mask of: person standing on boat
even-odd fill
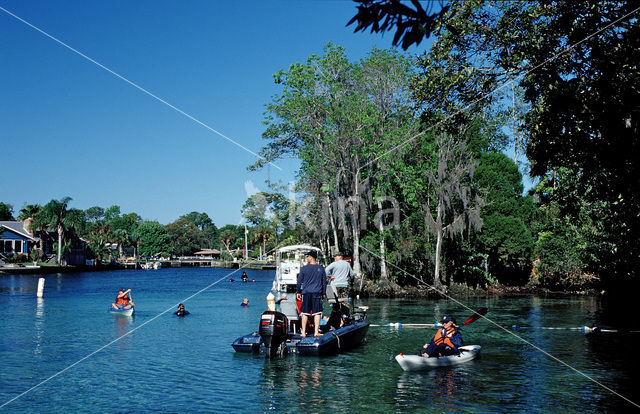
[[[348,294],[349,287],[353,281],[354,273],[349,263],[343,259],[342,253],[338,252],[334,256],[334,262],[332,263],[325,269],[326,273],[330,278],[330,284],[335,287],[340,298]]]
[[[133,307],[134,303],[130,297],[131,289],[126,290],[123,288],[119,290],[119,291],[112,306],[115,309],[129,309]]]
[[[454,317],[448,316],[444,316],[441,321],[442,325],[438,330],[431,341],[423,346],[422,357],[436,357],[450,355],[456,355],[461,352],[457,349],[463,344],[462,337],[456,326],[456,321]]]
[[[312,250],[305,253],[306,265],[302,267],[297,279],[296,294],[297,300],[302,300],[301,311],[301,336],[305,338],[308,317],[313,315],[314,323],[314,336],[319,336],[319,329],[323,311],[323,298],[326,297],[326,275],[325,270],[321,265],[317,264],[317,251]]]

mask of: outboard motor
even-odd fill
[[[278,352],[282,352],[281,346],[287,338],[289,322],[287,317],[282,313],[275,311],[265,311],[261,316],[260,320],[259,333],[266,349],[266,358],[273,358]]]

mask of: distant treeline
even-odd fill
[[[126,252],[136,257],[169,257],[190,255],[202,249],[218,249],[230,259],[234,250],[244,248],[244,238],[245,226],[228,225],[218,228],[206,213],[194,212],[184,215],[165,226],[156,221],[143,220],[136,212],[122,213],[120,207],[116,205],[106,208],[95,206],[85,210],[70,208],[71,197],[66,197],[59,200],[52,200],[44,206],[33,204],[25,205],[14,218],[12,205],[0,202],[0,220],[14,220],[27,221],[28,228],[37,231],[41,229],[59,234],[61,242],[60,257],[78,237],[86,241],[89,250],[88,257],[107,262],[113,258],[124,258]],[[248,226],[248,243],[250,250],[254,245],[263,243],[264,232]],[[259,252],[257,248],[251,255],[257,256]]]

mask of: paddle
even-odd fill
[[[471,323],[479,319],[483,316],[488,312],[488,308],[484,307],[480,309],[466,320],[461,326],[463,326]]]

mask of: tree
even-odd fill
[[[441,1],[439,6],[434,7],[434,2],[426,2],[427,8],[426,11],[418,0],[410,0],[413,8],[400,0],[382,0],[378,1],[368,0],[355,0],[359,4],[357,14],[346,25],[350,25],[357,22],[354,32],[364,31],[371,26],[371,33],[382,33],[396,29],[392,43],[396,47],[401,41],[401,46],[405,50],[413,44],[419,45],[424,37],[428,38],[435,29],[438,22],[447,12],[450,7]]]
[[[171,239],[171,253],[178,256],[183,256],[190,255],[202,248],[204,241],[202,234],[196,225],[183,217],[179,217],[176,221],[167,225],[166,228]]]
[[[139,254],[145,257],[149,257],[158,255],[169,256],[171,249],[171,236],[165,226],[155,221],[143,221],[138,225],[139,241]]]
[[[111,251],[107,245],[112,239],[112,229],[105,219],[105,211],[102,207],[94,206],[84,211],[84,219],[86,223],[86,227],[83,236],[87,239],[89,248],[97,260],[101,261],[105,255],[110,257]]]
[[[273,238],[273,231],[270,227],[260,226],[252,229],[252,237],[254,242],[262,244],[262,250],[263,254],[266,254],[266,242]]]
[[[505,155],[501,153],[486,153],[481,156],[474,178],[480,187],[486,190],[486,205],[482,208],[483,229],[475,238],[477,251],[485,253],[488,261],[487,266],[490,272],[503,283],[507,282],[520,283],[527,280],[530,273],[534,242],[529,226],[534,214],[533,199],[529,196],[523,197],[522,176],[516,164]]]
[[[443,287],[441,280],[441,262],[442,246],[445,236],[453,237],[460,236],[468,229],[479,230],[482,225],[480,210],[484,202],[478,191],[474,186],[472,181],[476,166],[476,162],[467,151],[465,143],[460,138],[456,139],[447,134],[440,134],[436,137],[437,157],[435,168],[426,170],[428,184],[430,191],[426,192],[427,197],[420,203],[424,213],[426,227],[434,234],[436,238],[433,286],[440,291]]]
[[[13,206],[10,205],[2,202],[0,202],[0,220],[5,221],[12,221],[14,220],[13,213]]]
[[[407,101],[409,61],[396,53],[374,49],[362,61],[355,63],[349,61],[343,48],[328,44],[322,56],[311,56],[305,64],[297,63],[276,75],[276,83],[283,85],[283,92],[267,105],[267,128],[262,137],[270,142],[260,153],[265,157],[251,168],[259,168],[266,162],[289,156],[301,158],[300,179],[301,190],[306,193],[306,215],[308,228],[326,252],[330,251],[332,232],[334,248],[338,248],[339,236],[341,232],[344,247],[353,252],[354,269],[358,277],[362,277],[360,255],[360,240],[368,225],[367,212],[373,199],[373,190],[382,191],[383,160],[393,158],[392,151],[398,140],[404,140],[414,118]]]
[[[27,220],[34,217],[41,211],[42,208],[43,207],[37,204],[29,204],[31,205],[26,205],[21,209],[17,219],[21,221]]]
[[[523,93],[523,101],[528,109],[522,120],[521,130],[527,136],[526,149],[534,176],[551,178],[561,167],[570,170],[586,202],[598,207],[590,212],[592,222],[605,221],[599,252],[600,274],[612,279],[636,277],[640,248],[636,242],[640,234],[640,182],[637,178],[640,166],[635,161],[640,155],[640,115],[638,111],[640,75],[640,32],[635,1],[548,2],[455,1],[440,15],[434,29],[439,38],[421,61],[425,76],[416,81],[416,98],[452,115],[469,108],[500,106],[501,94],[493,92],[508,82],[516,82]],[[399,16],[383,27],[388,30],[394,26],[401,30],[403,18],[411,18],[410,10],[398,9]],[[366,2],[373,7],[386,1]],[[374,21],[381,15],[372,14]],[[559,208],[572,208],[568,204]]]
[[[119,215],[120,209],[118,206],[113,206],[105,212],[105,217],[109,218],[108,223],[112,230],[112,241],[118,245],[119,256],[122,258],[124,254],[123,248],[126,246],[136,246],[139,235],[137,232],[137,228],[142,219],[137,213],[131,213]]]
[[[63,243],[65,240],[65,233],[71,230],[77,229],[83,224],[83,212],[76,209],[68,209],[68,205],[72,197],[65,197],[59,200],[52,200],[44,206],[40,212],[34,218],[34,224],[35,226],[57,231],[58,236],[57,249],[57,263],[60,264],[62,257]]]
[[[216,246],[218,242],[218,230],[210,217],[204,212],[201,213],[194,211],[183,216],[187,221],[193,223],[200,231],[202,235],[203,239],[205,243],[202,247],[212,248]]]

